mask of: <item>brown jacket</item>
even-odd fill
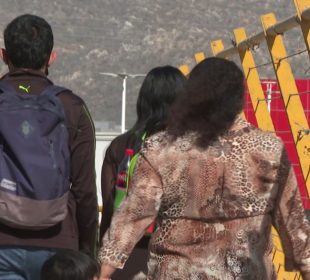
[[[114,185],[115,187],[118,166],[123,159],[126,148],[130,148],[135,149],[135,144],[137,140],[136,136],[129,131],[125,133],[120,135],[113,140],[108,147],[106,151],[102,167],[101,176],[101,189],[103,209],[103,213],[100,225],[100,235],[99,233],[100,241],[104,234],[109,227],[113,213],[113,207],[115,195]]]
[[[34,246],[48,248],[65,248],[83,251],[90,255],[94,255],[95,249],[98,213],[95,177],[95,138],[93,122],[83,100],[69,90],[59,94],[59,98],[63,103],[66,116],[69,133],[71,156],[71,174],[72,182],[68,205],[68,214],[65,220],[61,223],[53,227],[44,230],[34,231],[19,230],[0,224],[0,245],[17,246]],[[30,94],[40,94],[45,87],[52,83],[44,74],[38,71],[28,70],[21,69],[12,73],[6,74],[2,79],[9,82],[18,92],[25,93],[18,89],[19,84],[30,88]]]
[[[189,133],[172,141],[167,133],[158,133],[147,139],[141,152],[132,179],[128,196],[114,216],[109,229],[104,236],[99,254],[100,261],[118,268],[122,268],[130,253],[149,224],[157,217],[157,230],[153,234],[149,245],[148,280],[193,279],[212,279],[216,280],[233,279],[273,280],[277,277],[272,262],[271,225],[279,232],[285,256],[285,266],[287,270],[299,269],[303,273],[310,273],[310,226],[304,216],[304,212],[294,172],[286,154],[282,141],[271,133],[261,131],[245,121],[238,118],[228,132],[205,149],[197,146],[197,134]]]

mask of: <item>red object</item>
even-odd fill
[[[127,189],[127,185],[126,182],[128,174],[127,175],[130,162],[131,159],[134,153],[134,150],[132,149],[127,149],[126,148],[124,157],[123,159],[119,165],[117,175],[116,182],[116,186],[114,187],[121,189]]]
[[[287,113],[285,107],[279,88],[278,84],[276,80],[262,80],[262,87],[265,94],[265,98],[267,99],[268,86],[271,95],[270,102],[270,112],[275,130],[277,135],[282,139],[285,144],[287,152],[294,169],[298,183],[299,188],[305,209],[310,209],[310,200],[300,165],[299,159],[288,119]],[[296,80],[296,83],[301,101],[309,124],[310,108],[310,97],[309,93],[310,87],[310,80]],[[248,121],[257,127],[257,123],[255,115],[255,109],[252,105],[247,88],[246,87],[244,112]]]
[[[155,221],[148,227],[146,232],[149,234],[152,234],[154,232],[155,228]]]

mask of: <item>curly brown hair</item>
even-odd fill
[[[185,86],[185,91],[176,101],[171,108],[168,120],[167,130],[174,140],[188,132],[198,132],[197,143],[200,147],[205,147],[222,135],[230,128],[238,114],[242,111],[244,100],[244,76],[241,70],[234,62],[221,58],[212,57],[204,60],[194,67]]]

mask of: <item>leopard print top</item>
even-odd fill
[[[115,214],[110,228],[103,238],[103,245],[99,253],[99,261],[121,269],[135,244],[143,235],[144,231],[153,220],[157,218],[157,228],[150,241],[147,279],[158,280],[188,279],[195,280],[205,280],[256,279],[262,280],[277,279],[271,260],[272,243],[270,238],[272,225],[278,230],[285,250],[287,268],[310,271],[310,228],[304,214],[294,173],[288,159],[282,142],[271,133],[264,132],[254,127],[242,119],[238,118],[228,133],[206,149],[197,147],[195,134],[189,134],[171,142],[167,133],[162,132],[148,138],[142,151],[131,184],[129,196]]]

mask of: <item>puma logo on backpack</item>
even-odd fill
[[[65,88],[52,85],[46,87],[40,95],[26,95],[18,94],[6,81],[0,81],[0,210],[0,222],[9,226],[22,229],[36,230],[50,227],[62,221],[67,216],[67,203],[70,186],[70,156],[68,131],[65,122],[65,115],[63,105],[57,96],[61,92],[65,91]]]

